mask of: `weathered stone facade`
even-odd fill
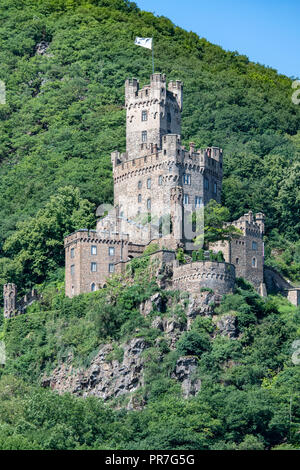
[[[235,284],[235,269],[233,265],[228,263],[222,263],[207,261],[199,261],[181,265],[175,260],[173,267],[173,285],[175,289],[186,291],[196,294],[200,292],[201,288],[209,288],[221,295],[232,292]]]
[[[65,238],[66,262],[66,295],[71,297],[80,293],[96,290],[105,284],[105,280],[114,272],[121,272],[127,261],[142,254],[144,248],[151,242],[155,241],[161,248],[176,249],[194,238],[190,219],[191,213],[204,206],[212,197],[220,203],[221,199],[223,168],[223,154],[221,149],[215,147],[197,150],[192,142],[188,151],[180,143],[182,99],[183,87],[181,81],[171,81],[167,87],[165,75],[159,73],[151,75],[149,84],[140,90],[138,79],[127,80],[125,84],[125,103],[127,112],[126,135],[126,153],[120,154],[117,150],[111,154],[114,182],[114,207],[107,216],[99,220],[96,231],[81,230]]]
[[[11,318],[21,314],[25,313],[28,306],[29,306],[34,302],[41,299],[41,297],[34,288],[24,296],[17,301],[17,288],[15,284],[11,283],[4,285],[3,291],[4,305],[4,318]]]
[[[245,278],[249,281],[258,289],[260,288],[264,281],[264,245],[263,241],[264,227],[264,214],[260,213],[254,218],[253,213],[250,211],[239,219],[230,223],[230,224],[241,230],[243,234],[240,238],[227,242],[218,242],[212,245],[212,248],[223,252],[225,261],[234,265],[236,270],[236,276]]]
[[[108,233],[99,233],[95,230],[80,230],[65,238],[65,290],[67,296],[72,297],[84,292],[96,291],[104,285],[108,277],[116,272],[115,264],[123,260],[127,260],[143,252],[144,246],[135,245],[128,241],[128,237],[121,237],[117,234]]]

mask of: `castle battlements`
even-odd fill
[[[264,226],[265,216],[263,213],[259,213],[254,216],[251,210],[249,212],[241,217],[235,221],[231,222],[225,225],[232,225],[241,230],[245,236],[251,236],[255,237],[262,238],[264,231]]]

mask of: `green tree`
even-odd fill
[[[63,265],[64,261],[64,249],[63,240],[66,235],[80,228],[91,228],[95,222],[93,211],[93,205],[88,201],[80,197],[79,189],[71,187],[66,187],[59,189],[56,195],[51,197],[45,208],[39,210],[35,216],[23,222],[18,222],[16,231],[5,241],[4,248],[5,253],[13,259],[13,263],[16,268],[15,274],[11,272],[8,280],[14,281],[18,284],[39,283],[45,280],[50,272]]]
[[[230,213],[228,209],[220,204],[219,204],[212,198],[207,205],[204,210],[204,229],[203,233],[197,236],[195,240],[196,245],[202,246],[204,240],[204,247],[208,248],[210,243],[213,243],[219,241],[228,241],[233,239],[238,238],[242,235],[242,232],[233,225],[227,224],[230,217]]]

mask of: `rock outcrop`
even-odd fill
[[[72,357],[55,369],[50,376],[43,379],[43,386],[48,386],[60,393],[69,392],[81,396],[96,396],[107,401],[137,390],[144,385],[144,362],[143,353],[148,346],[144,338],[134,338],[130,341],[121,345],[124,353],[121,361],[112,344],[106,344],[101,347],[88,368],[76,368],[72,363]],[[171,296],[167,303],[161,294],[157,293],[140,305],[140,314],[151,319],[151,327],[159,330],[164,334],[157,339],[165,338],[169,349],[175,349],[178,340],[184,331],[188,331],[197,316],[211,316],[216,324],[217,333],[232,338],[237,337],[236,318],[232,313],[219,317],[214,315],[214,306],[218,300],[215,294],[210,291],[204,291],[181,298]],[[201,387],[201,381],[196,372],[198,365],[198,359],[194,356],[187,356],[178,358],[172,377],[181,383],[183,396],[187,398],[196,395]],[[138,409],[144,406],[143,398],[137,394],[131,393],[127,407],[129,409]]]
[[[235,314],[234,313],[230,313],[220,316],[221,317],[216,316],[214,317],[214,321],[217,327],[218,331],[218,332],[221,336],[225,336],[232,339],[236,338],[238,336],[237,323],[237,318]]]
[[[207,316],[212,316],[214,312],[214,305],[218,302],[218,297],[213,293],[209,291],[204,291],[198,294],[189,294],[189,301],[188,306],[186,310],[187,320],[187,329],[189,330],[193,321],[198,315]]]
[[[197,377],[196,372],[198,361],[197,357],[193,356],[183,356],[178,359],[176,366],[175,372],[173,373],[173,377],[180,381],[182,385],[182,393],[184,398],[188,398],[196,395],[199,391],[201,387],[201,381],[199,377]]]
[[[163,312],[163,301],[162,297],[160,293],[156,293],[149,299],[148,299],[140,304],[140,313],[144,316],[148,316],[153,310],[154,309],[159,312]]]
[[[134,338],[130,342],[123,345],[124,351],[123,361],[120,363],[116,360],[108,360],[113,351],[113,347],[109,344],[101,348],[89,367],[85,370],[74,369],[69,361],[54,370],[50,377],[44,378],[43,383],[44,386],[49,386],[60,393],[69,392],[83,396],[89,396],[93,395],[106,400],[117,397],[123,394],[134,391],[143,385],[143,376],[142,372],[143,364],[142,354],[146,347],[145,341],[141,338]]]

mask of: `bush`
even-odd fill
[[[203,332],[190,331],[183,334],[177,343],[176,348],[178,353],[182,356],[194,355],[200,357],[205,351],[209,351],[211,347],[210,339],[209,335]]]

